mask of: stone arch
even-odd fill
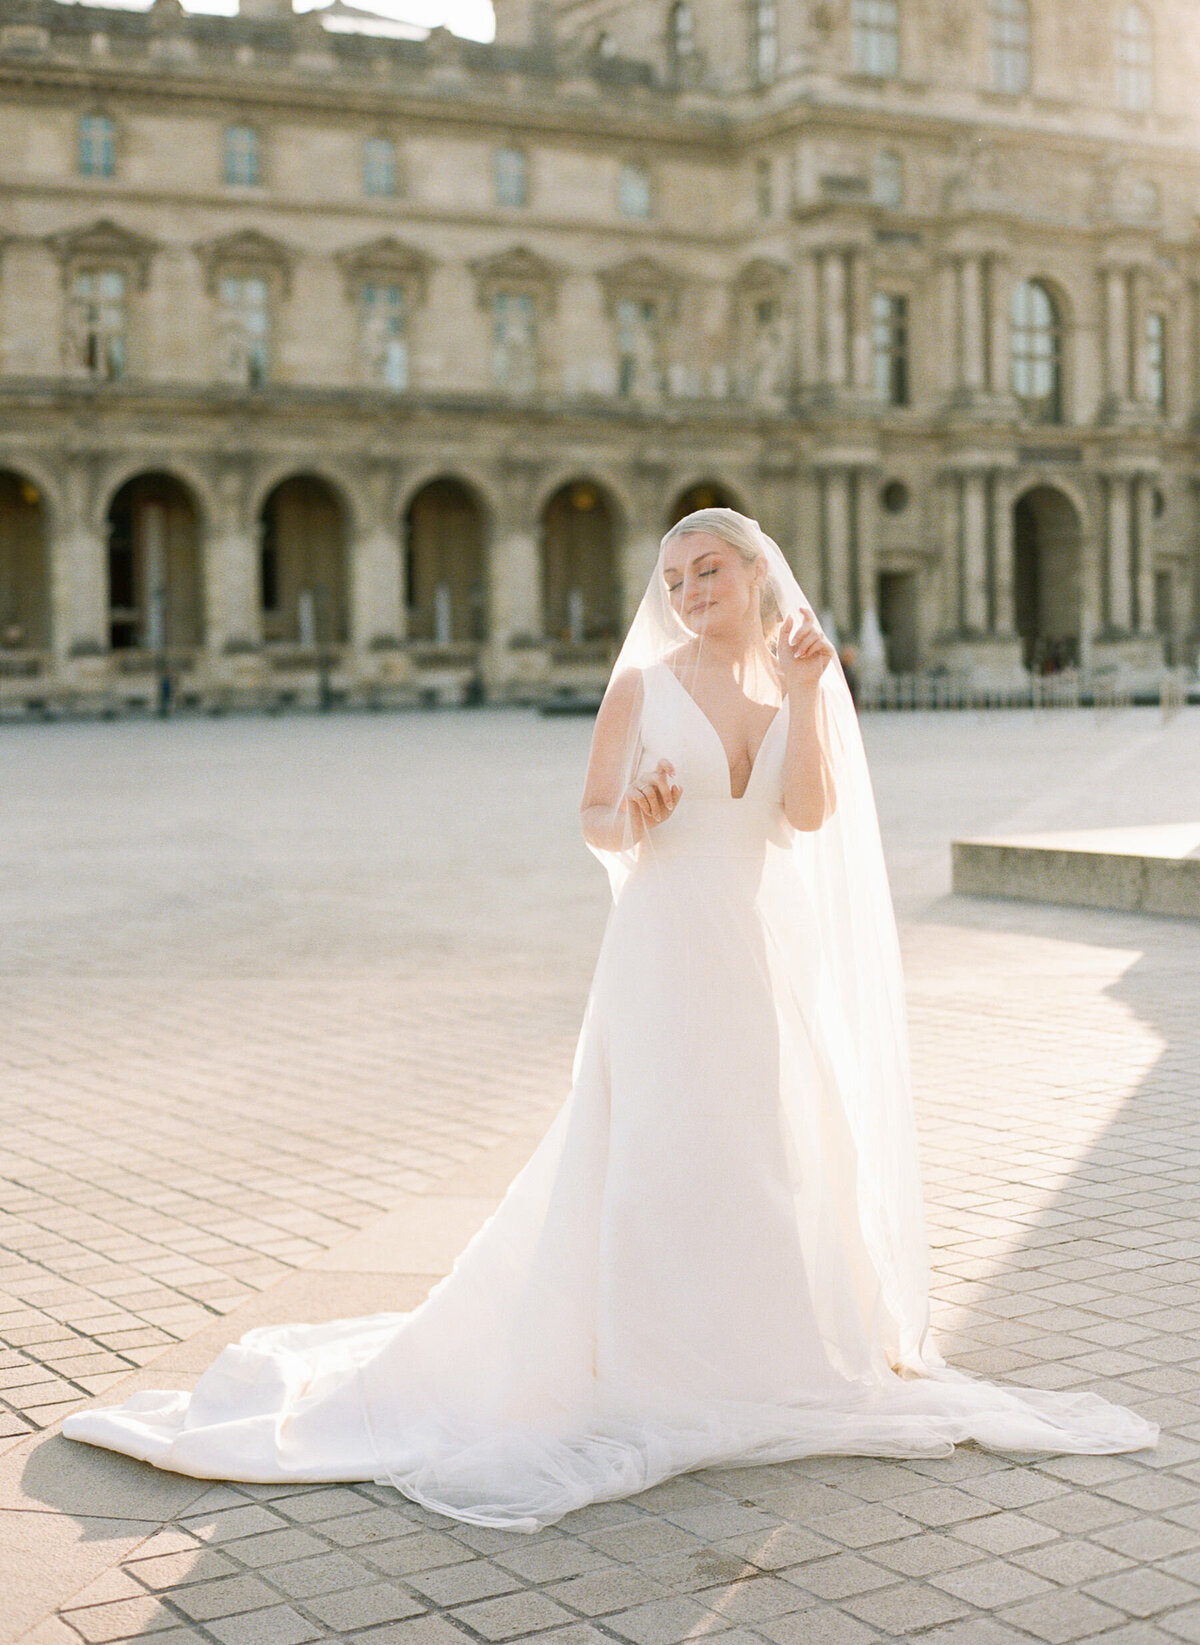
[[[702,508],[717,507],[728,507],[744,513],[748,512],[742,499],[734,489],[725,482],[707,478],[690,482],[678,491],[666,512],[664,529],[668,529],[687,514]]]
[[[2,466],[0,470],[0,651],[46,650],[51,642],[51,615],[49,559],[49,513],[43,488],[26,472]]]
[[[483,642],[488,630],[486,559],[489,530],[488,511],[476,487],[452,472],[433,475],[410,494],[404,514],[405,566],[405,603],[407,610],[407,632],[410,639],[446,644]]]
[[[259,592],[265,641],[312,646],[349,642],[349,548],[352,512],[344,489],[321,474],[305,469],[291,472],[276,480],[262,497],[258,510],[259,534]]]
[[[607,486],[582,474],[559,485],[545,501],[540,514],[544,633],[553,641],[576,645],[615,643],[619,636],[621,613],[620,547],[622,522],[619,506]]]
[[[107,554],[109,643],[114,650],[194,649],[203,643],[203,615],[200,555],[201,512],[192,488],[167,469],[142,469],[126,478],[112,491],[105,514]]]
[[[361,533],[364,522],[370,520],[372,512],[353,476],[337,464],[327,460],[297,463],[295,459],[278,459],[256,469],[255,480],[250,492],[250,517],[260,519],[266,500],[284,481],[300,476],[313,480],[326,488],[336,499],[343,518],[347,543],[353,542]]]
[[[105,467],[101,484],[97,488],[96,517],[99,528],[103,530],[117,494],[131,481],[145,475],[158,475],[179,485],[188,496],[202,531],[212,514],[211,480],[208,474],[201,468],[173,453],[159,461],[157,453],[143,454],[119,456]]]
[[[1022,491],[1013,504],[1014,600],[1015,625],[1022,642],[1024,664],[1035,672],[1047,672],[1078,665],[1082,618],[1083,528],[1081,512],[1064,487],[1041,480]]]

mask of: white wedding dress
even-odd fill
[[[191,1393],[140,1393],[118,1408],[72,1415],[63,1432],[189,1475],[247,1481],[385,1480],[435,1511],[476,1523],[531,1531],[588,1502],[632,1494],[684,1469],[829,1453],[934,1456],[967,1438],[1001,1450],[1117,1451],[1155,1443],[1154,1425],[1091,1394],[1004,1389],[945,1369],[920,1327],[907,1327],[886,1231],[872,1213],[871,1142],[855,1112],[864,1050],[851,1032],[818,937],[822,920],[791,861],[795,838],[781,809],[787,702],[770,724],[742,798],[731,797],[729,767],[718,733],[670,667],[660,660],[642,669],[641,767],[669,757],[684,795],[671,817],[652,831],[616,892],[584,1015],[569,1098],[501,1204],[422,1305],[411,1313],[254,1331],[222,1353]],[[860,1038],[890,1026],[857,1024]]]

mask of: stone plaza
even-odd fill
[[[372,1645],[674,1645],[720,1635],[720,1645],[860,1645],[899,1638],[964,1645],[1200,1642],[1200,1009],[1200,924],[950,895],[950,840],[965,835],[1186,822],[1200,816],[1199,708],[878,714],[864,721],[905,955],[940,1345],[958,1367],[1027,1386],[1099,1390],[1162,1423],[1161,1448],[1127,1457],[1020,1459],[965,1446],[947,1460],[826,1459],[687,1475],[630,1500],[591,1507],[534,1536],[474,1529],[424,1512],[385,1486],[239,1487],[172,1476],[57,1436],[66,1412],[148,1387],[188,1387],[224,1344],[256,1325],[413,1307],[495,1202],[568,1091],[572,1053],[608,905],[605,877],[580,840],[576,813],[591,721],[493,706],[469,711],[11,725],[0,740],[0,1194],[0,1639],[7,1645],[302,1645],[330,1639]]]

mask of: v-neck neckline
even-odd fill
[[[775,727],[786,703],[786,697],[776,709],[761,739],[752,762],[746,785],[741,796],[732,793],[734,775],[723,740],[713,722],[675,672],[668,662],[663,661],[659,664],[669,675],[711,733],[716,742],[727,774],[728,798],[732,804],[747,798],[767,741]]]

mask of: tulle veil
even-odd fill
[[[892,1365],[916,1373],[942,1364],[929,1335],[928,1258],[912,1097],[904,986],[898,938],[871,781],[853,699],[840,663],[831,660],[820,677],[821,711],[836,788],[837,808],[818,831],[792,833],[786,861],[816,913],[817,930],[787,932],[798,967],[816,950],[822,966],[821,1013],[837,1055],[836,1079],[857,1152],[858,1215],[877,1277],[882,1317],[875,1322]],[[762,604],[777,626],[794,614],[816,615],[778,544],[752,519],[730,508],[698,509],[671,528],[662,541],[656,565],[614,665],[608,690],[625,675],[659,664],[693,637],[671,605],[662,571],[667,543],[685,532],[731,532],[765,559],[768,577]],[[769,661],[752,659],[742,689],[763,702],[780,695]],[[634,851],[591,848],[607,869],[615,901],[634,863]],[[638,772],[644,755],[635,721],[624,755],[625,784]],[[654,851],[653,829],[642,849]]]

